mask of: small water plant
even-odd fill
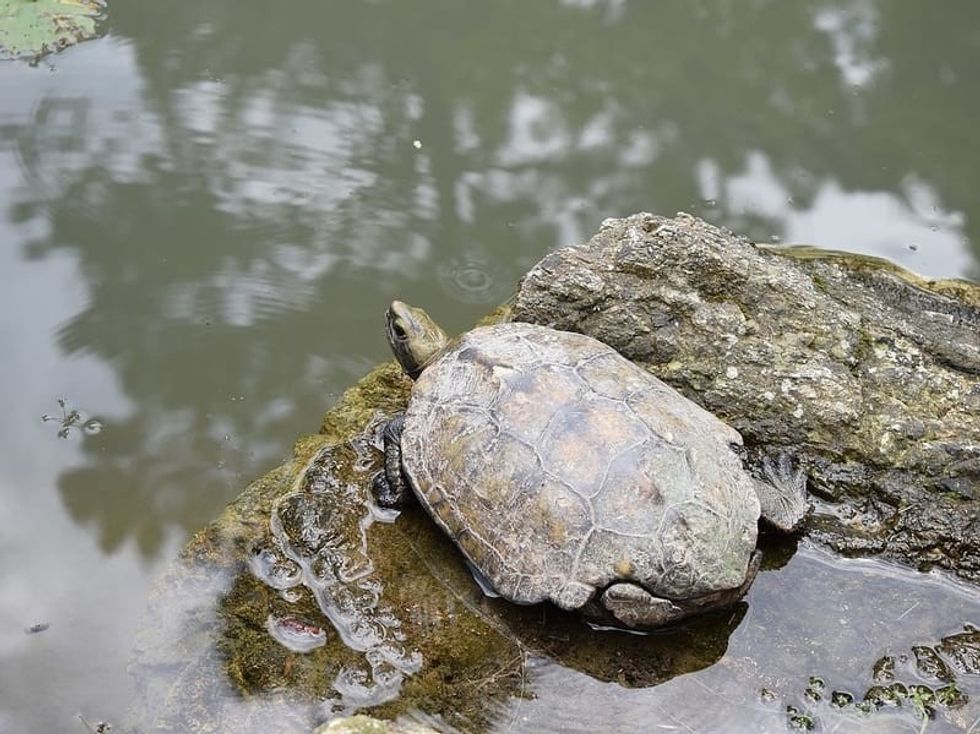
[[[105,5],[104,0],[0,0],[0,59],[26,59],[36,63],[44,55],[60,51],[68,47],[96,36],[98,23],[104,17]]]

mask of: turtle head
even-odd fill
[[[448,343],[448,336],[431,318],[424,310],[394,300],[386,311],[386,334],[391,348],[396,358],[404,370],[413,380],[441,353]]]

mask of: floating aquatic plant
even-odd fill
[[[96,37],[98,23],[104,16],[105,0],[0,0],[0,60],[5,59],[23,58],[35,61],[46,54],[56,52],[75,44]]]

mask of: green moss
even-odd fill
[[[336,442],[341,441],[363,431],[379,415],[391,415],[405,409],[412,383],[394,360],[381,365],[370,372],[354,386],[343,393],[339,401],[325,414],[321,427],[321,434]],[[302,438],[298,444],[305,443]]]

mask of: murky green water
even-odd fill
[[[205,3],[110,3],[107,36],[32,66],[0,63],[0,516],[0,731],[85,731],[78,719],[119,721],[130,697],[125,665],[148,585],[192,531],[206,523],[252,478],[285,456],[295,435],[312,430],[337,393],[387,353],[378,319],[392,295],[423,304],[451,329],[461,329],[507,295],[520,274],[551,247],[584,239],[608,215],[686,210],[760,239],[810,243],[883,255],[926,274],[980,278],[980,174],[973,152],[980,109],[980,6],[975,3],[771,2],[291,2],[220,1]],[[547,664],[537,695],[514,714],[515,730],[576,725],[576,706],[607,709],[611,729],[624,729],[654,716],[636,696]],[[738,635],[752,639],[752,619],[774,619],[810,576],[804,569],[793,583],[763,574]],[[861,626],[897,589],[918,588],[916,576],[889,573],[846,598],[848,626]],[[891,642],[902,648],[959,630],[980,604],[966,592],[964,606],[938,605],[925,618],[930,625]],[[665,684],[712,689],[718,667]],[[60,397],[80,418],[61,428]],[[854,671],[821,668],[819,675],[846,680]],[[669,725],[696,732],[712,728],[690,720]]]

